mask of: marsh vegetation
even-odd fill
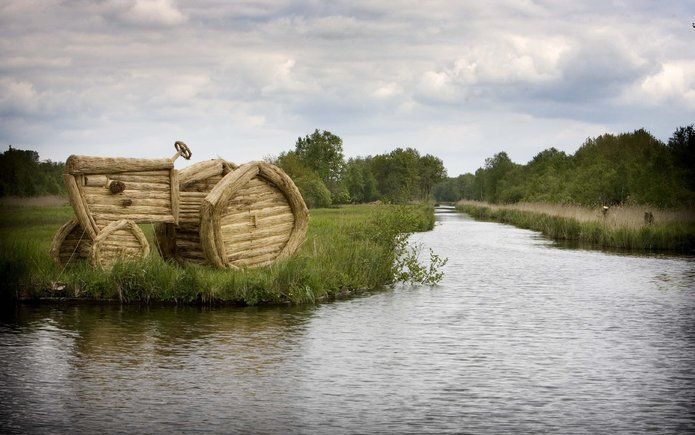
[[[639,251],[655,251],[662,250],[688,253],[695,251],[695,211],[691,209],[664,210],[635,205],[626,205],[611,207],[588,207],[584,206],[540,203],[492,204],[478,201],[462,200],[456,203],[457,209],[481,220],[492,220],[538,231],[555,240],[574,241],[601,248],[615,248]]]
[[[430,230],[434,224],[433,208],[425,206],[362,205],[312,211],[307,239],[297,256],[273,265],[256,269],[218,270],[204,266],[189,265],[184,267],[165,261],[155,253],[144,260],[116,264],[111,271],[97,270],[87,263],[58,268],[47,255],[52,235],[63,222],[72,217],[72,209],[65,207],[39,208],[9,208],[0,212],[0,285],[4,297],[28,299],[37,298],[71,298],[128,302],[223,303],[250,305],[273,303],[310,303],[360,291],[377,289],[399,280],[433,283],[442,278],[437,266],[443,261],[433,254],[434,269],[420,263],[417,250],[408,244],[408,235],[413,232]],[[145,226],[150,245],[156,246],[151,227]]]

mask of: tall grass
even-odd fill
[[[434,224],[433,208],[425,206],[352,206],[336,209],[312,210],[307,240],[298,254],[294,257],[267,267],[234,271],[191,265],[183,267],[165,261],[156,254],[140,261],[119,263],[109,272],[96,270],[86,263],[62,269],[57,268],[47,256],[51,238],[58,227],[72,216],[70,208],[29,208],[5,210],[0,215],[0,287],[5,297],[31,298],[64,297],[129,302],[218,303],[222,302],[249,305],[273,303],[309,303],[337,297],[346,293],[383,287],[397,279],[412,278],[425,282],[437,276],[437,270],[424,277],[408,276],[408,261],[413,262],[415,257],[407,248],[407,233],[430,230]],[[151,227],[145,226],[145,232],[154,247]]]
[[[538,231],[555,240],[575,241],[602,248],[615,248],[639,251],[671,251],[691,254],[695,249],[695,213],[691,210],[659,210],[641,206],[623,206],[609,208],[605,214],[598,208],[537,203],[524,203],[504,205],[498,205],[481,202],[463,200],[456,204],[457,209],[467,213],[477,219],[492,220]],[[643,214],[647,211],[653,212],[654,220],[651,224],[645,222]]]

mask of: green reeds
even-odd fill
[[[397,280],[410,279],[430,283],[442,274],[436,269],[424,277],[417,275],[409,276],[403,265],[413,264],[414,256],[406,247],[408,234],[415,231],[425,231],[433,228],[434,216],[432,206],[368,206],[364,205],[329,209],[312,210],[307,240],[298,254],[294,257],[267,267],[237,271],[190,265],[184,267],[165,261],[157,255],[150,225],[144,228],[154,252],[148,259],[117,264],[108,272],[95,269],[83,262],[60,270],[47,256],[51,238],[59,226],[70,218],[72,213],[69,208],[30,208],[3,210],[0,214],[0,288],[4,297],[25,299],[40,298],[69,298],[118,301],[132,303],[149,303],[156,302],[213,304],[222,302],[244,305],[294,303],[310,303],[333,298],[352,292],[380,288]]]
[[[527,210],[507,208],[499,205],[494,206],[467,201],[456,204],[457,209],[466,213],[477,219],[495,221],[537,231],[554,240],[573,241],[599,248],[614,248],[645,252],[654,251],[668,251],[684,253],[692,253],[695,249],[695,222],[689,220],[679,221],[672,219],[662,223],[646,224],[618,224],[599,214],[593,219],[582,219]],[[587,215],[592,214],[591,210],[587,208]],[[607,213],[618,213],[613,210]]]

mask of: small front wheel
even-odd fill
[[[150,250],[149,244],[143,232],[134,221],[124,219],[118,221],[112,222],[99,232],[91,247],[91,261],[94,266],[102,269],[109,270],[116,262],[148,257]]]

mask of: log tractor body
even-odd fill
[[[173,165],[179,156],[189,159],[192,153],[183,142],[175,142],[177,152],[172,158],[150,159],[71,156],[66,161],[64,178],[70,202],[77,217],[61,227],[54,238],[51,248],[51,256],[61,266],[87,260],[97,267],[107,269],[117,262],[149,255],[150,246],[138,223],[155,223],[157,245],[164,258],[184,262],[193,262],[231,268],[263,266],[294,254],[304,240],[308,221],[308,211],[301,195],[292,181],[280,168],[264,162],[252,162],[238,167],[221,159],[198,163],[178,172]]]

